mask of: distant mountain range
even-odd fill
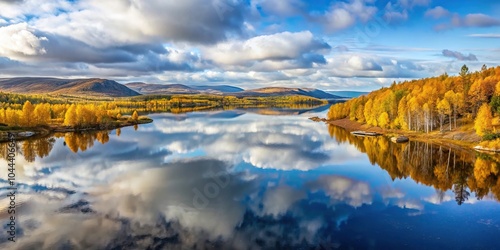
[[[203,94],[230,95],[240,97],[258,97],[299,95],[329,100],[342,99],[343,96],[330,93],[317,89],[309,88],[297,88],[269,87],[247,90],[237,87],[225,85],[207,86],[188,86],[180,84],[151,84],[139,82],[128,83],[124,85],[112,80],[95,78],[87,79],[70,79],[27,77],[21,77],[17,78],[0,78],[0,91],[9,93],[28,94],[44,94],[103,97],[128,97],[141,95],[166,94],[164,95],[181,94]]]
[[[149,84],[141,82],[133,82],[125,84],[125,86],[142,94],[197,94],[201,93],[214,94],[237,93],[238,92],[244,91],[244,89],[232,86],[225,85],[209,86],[190,86],[179,84]]]
[[[225,85],[211,86],[188,86],[180,84],[150,84],[139,82],[124,84],[131,89],[143,94],[209,94],[230,95],[239,97],[258,96],[262,97],[271,96],[280,96],[299,95],[312,97],[320,99],[339,99],[340,97],[317,89],[307,88],[295,88],[273,87],[269,87],[246,90],[237,87]]]
[[[364,95],[368,94],[370,92],[366,92],[350,91],[325,91],[325,92],[338,96],[346,98],[355,98]]]

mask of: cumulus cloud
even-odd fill
[[[193,0],[183,1],[162,1],[158,0],[150,1],[146,4],[134,1],[111,1],[105,2],[94,0],[89,0],[76,3],[75,10],[59,14],[42,17],[33,23],[39,30],[60,35],[64,35],[97,47],[105,47],[113,45],[120,45],[165,40],[182,42],[184,41],[196,43],[215,43],[226,39],[229,34],[241,34],[244,21],[243,14],[245,7],[243,1],[232,1],[231,10],[220,14],[214,1]],[[192,10],[196,10],[196,15],[192,15]]]
[[[294,33],[288,32],[259,36],[244,40],[229,41],[224,43],[221,43],[214,47],[207,47],[203,49],[203,57],[220,65],[238,66],[243,66],[247,67],[259,62],[269,61],[276,62],[291,60],[297,60],[306,63],[324,63],[325,60],[322,54],[326,52],[330,49],[329,45],[321,40],[315,39],[312,33],[308,31],[304,31]],[[278,64],[274,69],[285,66]]]
[[[391,2],[388,2],[385,7],[384,18],[385,21],[390,24],[399,23],[408,19],[408,10],[406,9],[401,7],[401,5],[396,5]]]
[[[338,2],[332,5],[328,11],[321,16],[316,16],[316,19],[325,26],[326,29],[331,32],[335,32],[346,29],[353,26],[358,20],[362,22],[366,22],[373,18],[377,10],[376,6],[368,5],[369,1],[359,0],[352,0],[349,2]]]
[[[430,9],[425,12],[425,17],[431,17],[435,19],[437,19],[449,16],[450,14],[450,12],[446,9],[440,6],[437,6],[437,7]]]
[[[446,49],[445,49],[442,51],[442,55],[446,57],[449,57],[454,58],[461,61],[478,61],[477,56],[471,53],[470,52],[467,56],[457,51],[453,51]]]
[[[324,66],[316,73],[317,78],[314,80],[322,81],[319,79],[323,78],[328,79],[328,77],[353,78],[380,78],[377,80],[389,78],[413,78],[418,77],[424,74],[426,68],[420,64],[409,60],[401,60],[396,58],[376,56],[371,54],[351,53],[344,53],[328,59],[328,64]]]
[[[383,70],[381,66],[374,61],[373,59],[369,58],[363,58],[359,56],[351,56],[353,57],[349,58],[347,62],[349,66],[356,70],[369,71],[381,71]]]
[[[32,56],[39,55],[47,53],[45,49],[42,45],[42,42],[49,40],[45,37],[39,37],[34,34],[32,28],[28,27],[28,23],[20,23],[18,24],[10,25],[8,26],[0,27],[0,56],[3,56],[15,59],[20,57],[27,56]]]
[[[414,7],[421,6],[428,6],[432,0],[399,0],[394,2],[390,1],[385,5],[383,16],[384,21],[390,24],[398,24],[408,20],[409,18],[409,12],[411,12]]]

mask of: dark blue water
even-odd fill
[[[155,123],[140,126],[137,130],[130,127],[108,133],[59,135],[38,141],[19,142],[20,153],[16,159],[19,185],[17,219],[17,243],[7,242],[6,174],[0,176],[2,206],[0,216],[5,229],[0,232],[0,249],[346,249],[498,249],[500,242],[500,194],[499,167],[494,156],[422,143],[394,144],[385,138],[365,138],[353,137],[341,129],[310,121],[308,117],[316,115],[324,116],[324,112],[279,115],[262,115],[240,111],[221,111],[178,115],[168,114],[151,115]],[[6,173],[6,160],[0,159],[1,173]]]

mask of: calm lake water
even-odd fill
[[[7,241],[7,162],[0,158],[0,192],[1,196],[0,218],[4,227],[0,234],[0,249],[325,249],[500,249],[500,169],[497,163],[499,157],[424,143],[395,144],[383,137],[370,138],[354,137],[342,129],[310,121],[309,116],[326,116],[324,108],[307,112],[258,110],[248,111],[221,111],[180,114],[153,114],[154,123],[107,132],[80,134],[61,134],[54,137],[18,143],[20,153],[16,159],[19,190],[15,200],[18,204],[16,213],[17,233],[15,244]]]

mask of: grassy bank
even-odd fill
[[[481,140],[481,137],[477,136],[472,128],[472,124],[465,124],[452,131],[445,131],[442,133],[438,131],[429,132],[429,133],[391,129],[383,129],[379,127],[360,123],[352,121],[348,118],[342,118],[344,119],[331,120],[327,120],[326,123],[343,128],[350,132],[360,130],[370,132],[375,132],[383,134],[384,136],[391,137],[401,135],[409,137],[412,140],[430,142],[451,147],[457,147],[473,149]]]

